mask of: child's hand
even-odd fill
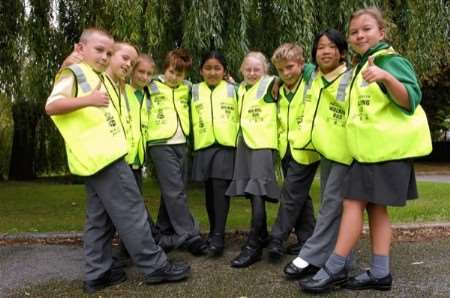
[[[74,45],[74,49],[72,52],[64,61],[61,67],[65,67],[69,66],[73,64],[77,64],[83,61],[82,57],[83,58],[79,52],[78,53],[78,49],[77,44]]]
[[[364,70],[362,71],[362,75],[364,80],[369,83],[378,82],[382,82],[382,83],[386,80],[387,76],[388,73],[374,64],[374,60],[373,56],[369,56],[371,57],[368,57],[368,67]]]
[[[93,92],[85,97],[89,106],[102,107],[107,107],[109,104],[109,97],[107,93],[107,92],[100,90],[102,84],[99,82],[97,86],[93,91]]]

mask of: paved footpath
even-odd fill
[[[172,258],[188,260],[192,266],[192,276],[188,281],[168,285],[148,286],[142,284],[142,276],[134,267],[127,269],[129,280],[123,284],[101,292],[96,297],[264,297],[299,297],[300,292],[295,282],[286,280],[281,273],[283,265],[291,259],[286,256],[280,264],[271,264],[265,260],[245,269],[231,269],[228,262],[239,252],[239,243],[235,241],[228,241],[228,246],[224,257],[215,260],[204,257],[195,258],[184,252],[176,252],[169,254]],[[71,245],[53,245],[29,244],[0,246],[0,297],[83,297],[81,290],[83,261],[82,248],[79,244]],[[439,238],[433,240],[414,242],[398,241],[393,243],[392,258],[392,270],[394,277],[394,286],[391,292],[364,291],[356,292],[341,290],[324,296],[327,297],[450,297],[450,259],[449,254],[450,238]],[[358,265],[362,268],[367,267],[368,254],[367,241],[363,240],[358,252]]]

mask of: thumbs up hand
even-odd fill
[[[387,77],[387,72],[375,65],[373,56],[369,56],[368,59],[368,64],[366,69],[362,71],[362,75],[364,80],[369,84],[375,82],[381,82],[381,83],[385,81]]]
[[[92,92],[92,93],[86,96],[86,100],[87,100],[89,106],[103,107],[107,107],[109,104],[109,97],[106,91],[101,90],[102,83],[103,82],[99,81],[96,87]]]

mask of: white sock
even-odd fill
[[[295,265],[295,266],[302,269],[307,267],[310,264],[301,258],[299,257],[296,258],[291,262]]]

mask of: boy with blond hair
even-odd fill
[[[315,224],[312,201],[309,193],[319,162],[319,155],[308,147],[310,143],[302,142],[302,134],[306,134],[303,112],[307,103],[304,101],[305,81],[303,73],[304,61],[302,46],[292,43],[285,43],[278,47],[273,54],[271,60],[277,70],[282,83],[280,88],[278,104],[279,150],[284,178],[284,182],[281,192],[280,204],[277,216],[271,232],[272,237],[268,247],[270,260],[275,261],[279,260],[284,254],[284,249],[283,245],[294,227],[298,240],[296,246],[300,247],[313,232]]]
[[[144,204],[130,168],[123,159],[127,152],[127,144],[119,113],[105,86],[105,77],[102,73],[107,69],[113,52],[114,41],[111,35],[105,31],[93,27],[83,31],[76,49],[83,62],[64,68],[57,74],[54,87],[45,108],[65,140],[69,168],[72,174],[84,176],[87,196],[86,207],[86,220],[84,236],[84,248],[86,265],[83,289],[86,293],[93,293],[106,287],[126,281],[126,273],[118,268],[113,268],[112,251],[112,240],[115,226],[134,262],[145,275],[145,282],[150,284],[187,278],[191,268],[183,264],[171,264],[164,252],[153,240]]]

